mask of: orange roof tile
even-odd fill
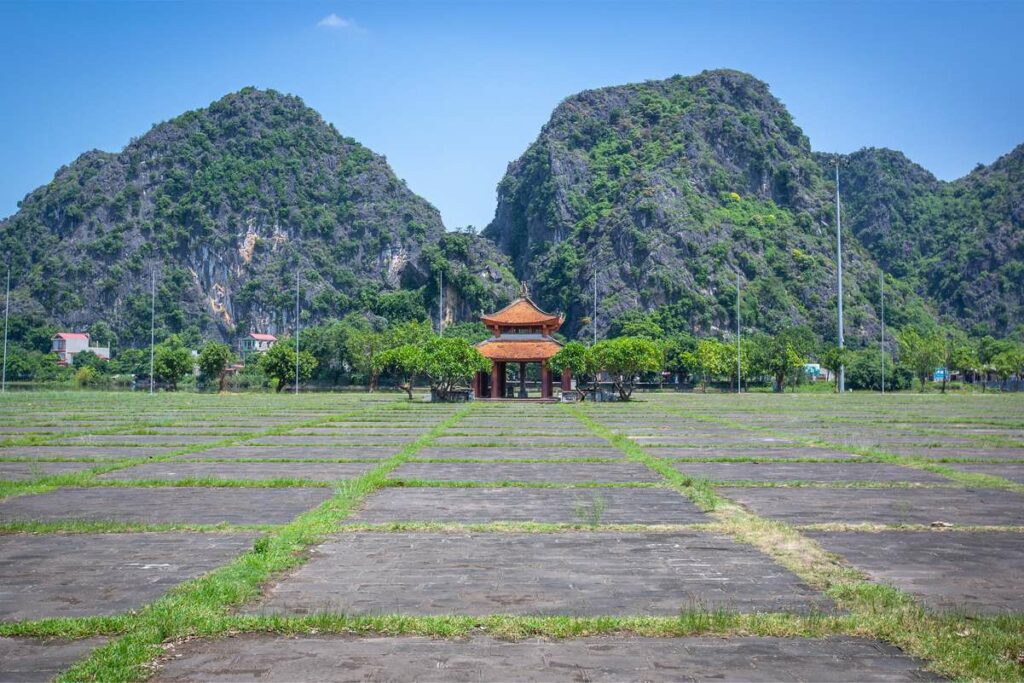
[[[545,360],[553,356],[560,351],[562,347],[558,342],[551,340],[512,340],[508,341],[502,340],[489,341],[478,343],[477,348],[482,355],[492,360],[501,361],[534,361]]]
[[[495,313],[483,316],[481,320],[485,323],[514,325],[515,324],[532,324],[539,325],[543,323],[553,323],[560,324],[562,319],[560,317],[549,314],[543,311],[529,298],[522,297],[517,299],[507,306]]]

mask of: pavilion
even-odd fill
[[[548,363],[549,359],[561,350],[562,344],[550,336],[561,327],[565,318],[544,312],[530,299],[524,288],[522,295],[504,308],[495,313],[483,316],[481,320],[492,334],[490,338],[475,345],[481,354],[492,361],[492,373],[477,372],[473,382],[473,397],[498,399],[508,397],[506,371],[509,363],[518,363],[519,386],[516,398],[528,398],[525,383],[527,363],[539,363],[541,371],[541,399],[553,398],[552,373]],[[562,389],[567,391],[571,383],[571,374],[567,370],[562,372]]]

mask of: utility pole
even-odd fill
[[[593,342],[596,346],[597,340],[597,299],[598,295],[597,288],[597,275],[596,264],[595,266],[593,280],[593,313],[592,317],[593,337]]]
[[[296,294],[295,325],[295,384],[294,391],[296,395],[299,393],[299,375],[300,365],[299,358],[300,344],[299,340],[300,324],[300,310],[299,287],[299,270],[297,266],[295,277]]]
[[[150,367],[150,394],[154,394],[154,365],[155,323],[155,268],[151,273],[151,332]]]
[[[880,338],[880,354],[881,376],[881,392],[884,396],[885,390],[885,353],[884,349],[885,335],[884,298],[884,271],[880,270],[879,275],[880,297],[880,321],[881,325]]]
[[[736,321],[737,337],[736,341],[737,361],[737,393],[741,393],[741,366],[740,315],[740,275],[737,270],[736,277]]]
[[[838,309],[838,346],[841,351],[844,347],[843,295],[842,265],[841,218],[839,167],[839,157],[837,156],[835,161],[836,199],[836,229],[837,251],[837,287]],[[845,365],[841,361],[839,369],[839,376],[838,389],[839,393],[845,392]]]
[[[444,313],[443,284],[443,269],[439,273],[439,317],[438,332],[439,336],[443,336],[443,317]]]
[[[2,384],[0,382],[0,392],[6,392],[6,368],[8,344],[8,328],[9,314],[11,267],[9,262],[8,267],[6,285],[5,307],[4,328],[3,357]]]

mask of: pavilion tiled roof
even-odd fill
[[[562,347],[559,343],[553,340],[505,340],[498,339],[481,342],[477,347],[478,351],[486,358],[497,361],[537,361],[549,359],[560,351]]]
[[[509,325],[531,325],[552,324],[560,325],[562,320],[559,316],[552,315],[542,311],[529,297],[522,297],[517,299],[504,308],[492,314],[483,316],[481,320],[486,324]]]
[[[269,334],[257,333],[250,333],[250,337],[258,341],[277,341],[277,338],[273,335]]]
[[[90,335],[83,333],[75,333],[59,332],[54,335],[54,338],[57,338],[66,340],[70,340],[74,339],[79,340],[88,340]]]

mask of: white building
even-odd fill
[[[274,335],[257,333],[251,333],[240,339],[240,350],[244,356],[250,353],[255,353],[264,352],[268,350],[277,343],[277,339]]]
[[[90,346],[90,336],[86,333],[78,333],[58,332],[52,339],[52,352],[58,356],[58,363],[63,366],[73,364],[74,356],[83,351],[90,351],[105,361],[110,359],[110,351],[109,347]]]

